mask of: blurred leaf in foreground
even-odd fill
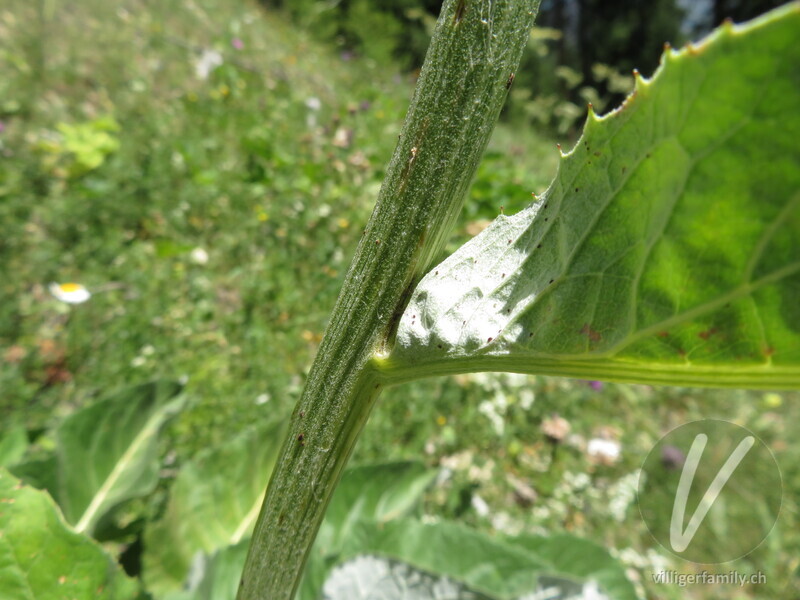
[[[0,467],[0,594],[4,600],[124,600],[137,597],[139,587],[128,578],[98,544],[86,536],[76,532],[65,522],[60,511],[48,494],[31,488]]]

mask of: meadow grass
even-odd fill
[[[178,464],[258,419],[285,417],[298,396],[350,258],[369,215],[413,88],[413,78],[383,61],[342,56],[256,4],[202,0],[185,2],[10,0],[0,10],[0,426],[19,422],[36,431],[109,391],[158,377],[184,378],[192,406],[171,426],[168,452]],[[447,470],[425,498],[428,518],[458,518],[488,531],[575,531],[617,550],[653,597],[684,597],[685,590],[653,588],[646,575],[668,558],[648,535],[628,489],[649,448],[670,428],[698,418],[721,417],[750,427],[771,445],[784,474],[784,507],[776,530],[760,548],[731,568],[765,570],[771,586],[744,597],[782,597],[800,563],[797,498],[800,487],[800,398],[797,393],[733,392],[617,385],[591,386],[586,382],[510,375],[474,375],[414,383],[389,390],[379,404],[356,450],[354,461],[420,457]],[[491,141],[449,251],[502,211],[514,213],[545,188],[556,168],[555,141],[502,122]],[[583,450],[586,440],[600,435],[620,441],[622,458],[607,465],[591,461]],[[78,281],[94,292],[89,302],[71,307],[53,298],[46,287],[51,282]],[[548,442],[540,427],[556,413],[570,422],[572,434],[561,445]],[[691,597],[702,598],[712,591],[696,588]]]

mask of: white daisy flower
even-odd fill
[[[87,301],[92,295],[83,285],[75,283],[65,283],[59,284],[54,282],[49,285],[49,290],[55,298],[63,302],[71,304],[79,304]]]

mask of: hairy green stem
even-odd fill
[[[415,286],[441,250],[463,204],[463,200],[512,82],[532,26],[539,0],[448,0],[443,7],[403,128],[376,205],[350,267],[301,398],[295,410],[259,516],[240,585],[238,600],[290,600],[298,587],[304,565],[329,500],[383,384],[380,371],[373,367],[375,358],[388,355],[399,319]]]

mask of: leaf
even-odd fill
[[[219,590],[237,588],[254,520],[263,497],[263,490],[257,483],[265,480],[283,436],[278,425],[265,425],[237,438],[222,448],[209,451],[184,467],[173,487],[166,514],[145,532],[144,577],[149,589],[160,594],[176,590],[189,579],[193,598],[228,598]],[[356,466],[346,471],[330,505],[312,553],[312,564],[320,570],[305,587],[312,586],[311,598],[315,598],[327,571],[325,557],[336,555],[355,523],[363,519],[379,523],[406,515],[416,507],[422,494],[437,472],[417,462],[396,462],[387,464]],[[235,550],[229,544],[243,547],[244,551]],[[241,559],[236,570],[233,561]],[[250,500],[250,510],[243,510]],[[204,584],[193,581],[198,577]]]
[[[249,537],[243,541],[215,552],[204,567],[203,577],[194,591],[194,600],[223,600],[227,598],[234,600],[237,592],[242,571],[249,547],[250,539]]]
[[[636,600],[635,590],[625,577],[623,569],[607,552],[595,544],[570,535],[563,534],[548,538],[537,536],[495,538],[456,523],[444,522],[424,524],[412,519],[398,519],[382,525],[362,521],[353,530],[342,553],[343,557],[374,554],[400,561],[431,574],[445,576],[491,598],[510,599],[548,587],[571,588],[577,585],[579,590],[585,585],[600,584],[604,593],[614,600]]]
[[[250,537],[262,503],[264,491],[284,435],[284,423],[264,423],[251,429],[222,446],[209,449],[183,467],[172,488],[165,513],[161,519],[146,529],[144,541],[143,576],[149,590],[161,594],[178,589],[184,584],[195,556],[209,554]]]
[[[526,549],[547,560],[551,566],[547,574],[585,581],[593,581],[599,584],[606,594],[616,600],[636,600],[637,596],[634,588],[626,576],[624,568],[601,546],[591,541],[568,534],[557,534],[550,536],[542,536],[527,534],[523,534],[506,538],[507,542]]]
[[[76,532],[65,522],[58,508],[49,496],[26,485],[0,467],[0,588],[3,600],[69,600],[121,600],[138,597],[138,589],[134,581],[130,580],[96,542],[84,535]]]
[[[59,499],[57,495],[58,487],[57,463],[55,455],[49,453],[45,456],[27,459],[21,462],[8,467],[8,470],[16,477],[22,480],[27,484],[37,489],[48,491],[53,499],[60,504]]]
[[[67,519],[79,531],[91,532],[102,517],[123,502],[150,493],[158,482],[158,435],[168,421],[179,413],[186,403],[185,398],[173,398],[183,389],[179,383],[162,381],[149,383],[130,388],[94,404],[68,417],[56,431],[56,453],[58,468],[58,492],[56,496]]]
[[[15,463],[21,459],[27,449],[29,444],[26,429],[21,426],[15,426],[5,431],[0,438],[0,467],[10,465]]]
[[[502,217],[429,273],[420,283],[401,320],[393,352],[376,360],[387,381],[399,381],[428,375],[481,370],[512,371],[651,383],[780,388],[800,386],[800,165],[800,69],[800,3],[791,3],[739,28],[728,23],[700,44],[677,52],[668,50],[653,80],[637,78],[635,90],[621,108],[602,118],[590,113],[582,138],[562,160],[557,178],[537,203],[513,217]]]
[[[462,584],[454,582],[447,577],[434,575],[416,569],[404,563],[371,556],[358,556],[336,567],[325,583],[322,596],[323,600],[489,600],[493,600],[489,597],[472,591]]]
[[[402,461],[349,467],[345,472],[334,493],[311,551],[298,596],[303,600],[316,600],[325,579],[337,561],[344,545],[353,532],[353,527],[360,527],[363,521],[380,524],[409,515],[416,509],[426,488],[430,485],[437,472],[416,461]]]
[[[248,538],[236,544],[216,550],[210,557],[200,554],[194,560],[187,589],[171,592],[159,597],[159,600],[235,600],[249,545],[250,539]]]
[[[317,538],[317,549],[324,554],[336,553],[350,533],[353,526],[360,520],[382,523],[408,515],[418,504],[425,490],[431,483],[436,475],[436,470],[427,468],[422,463],[415,461],[396,462],[355,466],[346,470],[331,500]]]

